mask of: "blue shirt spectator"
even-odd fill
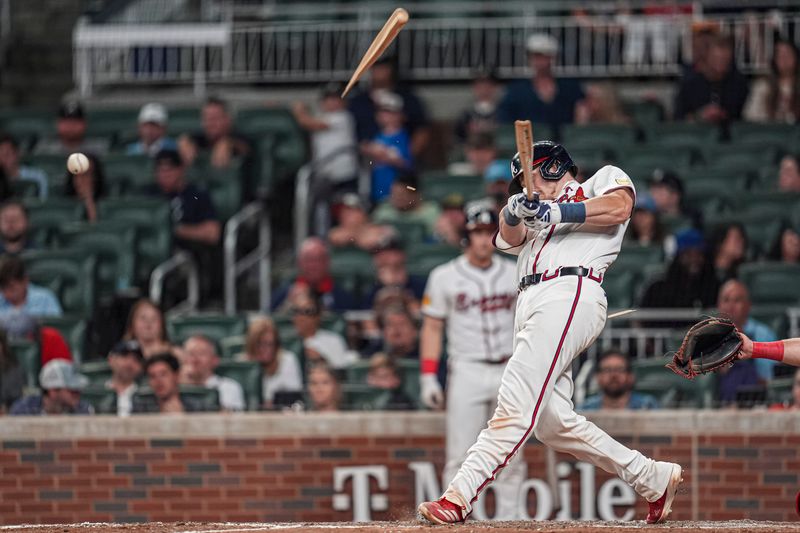
[[[403,110],[403,99],[398,95],[384,91],[376,93],[376,104],[378,108],[376,118],[380,127],[380,131],[371,142],[363,143],[361,148],[362,152],[372,165],[372,200],[376,203],[388,196],[395,178],[399,170],[409,170],[413,165],[411,150],[411,142],[408,131],[404,127],[405,117]]]
[[[33,182],[37,184],[39,199],[43,200],[47,198],[48,192],[48,181],[46,173],[37,167],[22,165],[20,162],[20,150],[18,141],[12,136],[4,134],[0,136],[0,174],[4,174],[10,184],[17,180]]]
[[[397,167],[387,163],[378,163],[373,165],[372,180],[372,201],[379,202],[388,196],[390,192],[392,184],[397,174]],[[393,134],[380,134],[375,138],[375,142],[397,152],[407,165],[411,167],[410,139],[406,130],[402,130]]]
[[[35,317],[44,316],[59,316],[63,313],[61,307],[54,293],[46,288],[30,283],[23,261],[18,256],[5,256],[0,263],[0,315],[15,313],[20,313]]]
[[[633,410],[660,409],[660,405],[657,399],[651,395],[632,391],[628,397],[627,405],[623,408]],[[593,411],[603,409],[603,395],[597,394],[588,397],[578,409],[585,411]]]
[[[598,361],[595,377],[600,393],[587,398],[583,404],[579,406],[579,410],[624,409],[656,409],[660,408],[658,401],[650,395],[634,392],[635,376],[632,370],[630,358],[627,354],[615,349],[611,349],[601,354]]]

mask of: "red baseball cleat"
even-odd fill
[[[417,507],[420,515],[430,522],[439,525],[459,523],[464,521],[462,508],[443,497],[434,502],[424,502]]]
[[[664,494],[658,500],[649,503],[649,511],[645,521],[650,524],[660,523],[666,520],[671,511],[672,504],[677,492],[679,484],[683,481],[682,476],[682,469],[679,465],[675,464],[672,469],[671,476]]]

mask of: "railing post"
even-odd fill
[[[269,219],[267,214],[262,214],[259,219],[259,246],[261,259],[259,262],[259,301],[260,311],[269,311],[271,304],[271,263],[270,259],[271,247],[271,232]]]

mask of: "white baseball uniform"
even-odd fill
[[[466,453],[496,408],[498,392],[506,363],[511,356],[514,331],[514,312],[517,294],[513,262],[495,255],[489,268],[482,269],[472,265],[463,255],[433,269],[429,277],[423,298],[422,311],[425,315],[446,321],[448,364],[446,442],[446,463],[443,475],[444,486],[449,483],[466,457]],[[494,518],[501,520],[516,520],[516,497],[526,477],[527,468],[523,461],[519,461],[502,476],[495,489],[498,495]]]
[[[617,442],[599,428],[574,412],[572,397],[571,361],[592,344],[604,328],[607,306],[605,294],[601,286],[603,274],[619,253],[627,222],[616,226],[594,227],[584,224],[557,224],[538,231],[528,230],[523,243],[507,243],[497,234],[495,244],[498,249],[518,256],[515,284],[525,275],[542,274],[542,282],[527,287],[517,297],[513,353],[502,378],[497,408],[492,418],[468,452],[467,457],[445,493],[447,499],[461,506],[467,516],[482,491],[509,462],[532,434],[540,441],[558,451],[565,452],[619,476],[649,501],[655,501],[664,493],[670,478],[672,464],[655,461]],[[602,195],[625,187],[635,193],[631,180],[620,168],[605,166],[582,184],[573,180],[566,183],[557,198],[558,202],[577,202]],[[584,267],[590,269],[588,276],[558,275],[560,267]]]

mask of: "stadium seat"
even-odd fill
[[[777,151],[776,147],[754,151],[737,145],[718,145],[702,149],[706,169],[713,171],[728,171],[732,174],[739,176],[745,173],[747,174],[756,175],[761,168],[773,166]],[[704,171],[699,171],[698,175],[703,175]]]
[[[485,184],[482,176],[463,176],[449,175],[445,173],[427,173],[422,176],[421,183],[421,191],[423,199],[439,203],[448,196],[454,193],[458,193],[462,195],[466,201],[482,198],[485,194]]]
[[[699,408],[713,407],[715,384],[716,380],[713,374],[698,376],[693,380],[687,380],[664,368],[670,358],[657,356],[651,358],[635,360],[632,365],[636,380],[634,391],[655,395],[659,399],[662,408],[688,407]]]
[[[622,308],[629,308],[633,306],[634,296],[634,291],[638,284],[640,277],[634,270],[618,270],[612,265],[604,277],[602,286],[606,294],[609,309]]]
[[[155,182],[152,160],[146,155],[109,154],[103,158],[104,167],[109,193],[114,196],[139,193],[144,187]]]
[[[445,244],[421,244],[409,248],[407,251],[408,255],[408,273],[426,277],[432,269],[460,255],[461,249]]]
[[[106,359],[85,362],[80,365],[80,373],[86,376],[89,380],[90,385],[100,387],[102,387],[107,380],[111,378],[112,372],[109,364]]]
[[[182,134],[191,134],[200,131],[202,126],[199,108],[179,108],[179,109],[169,109],[169,120],[167,126],[167,133],[171,136],[176,137]]]
[[[124,108],[91,109],[87,111],[87,135],[93,137],[105,137],[111,140],[114,145],[118,143],[120,136],[125,130],[136,126],[138,117],[139,109],[134,107],[127,107]]]
[[[11,183],[12,194],[16,197],[21,199],[38,198],[40,193],[39,186],[37,182],[26,180],[16,180]]]
[[[44,250],[25,252],[22,256],[29,277],[32,282],[49,288],[55,292],[65,313],[87,316],[91,316],[95,302],[96,266],[97,262],[95,257],[81,250]]]
[[[208,191],[220,219],[223,223],[239,210],[242,204],[242,189],[241,160],[235,157],[230,166],[222,169],[214,167],[205,159],[198,159],[189,170],[189,175],[192,181]]]
[[[683,148],[695,148],[714,144],[718,142],[719,136],[719,129],[715,126],[702,123],[676,122],[665,122],[651,125],[645,128],[647,144],[653,146],[657,146],[660,150],[666,147]],[[667,155],[675,155],[674,150]]]
[[[0,130],[12,135],[17,139],[24,152],[36,143],[36,141],[55,134],[55,113],[39,110],[23,110],[15,109],[13,110],[5,111],[0,119]]]
[[[43,317],[39,318],[40,325],[56,328],[62,334],[68,343],[75,361],[81,362],[86,352],[86,342],[87,322],[81,315],[64,315],[59,317]]]
[[[574,158],[573,151],[580,149],[599,149],[616,152],[621,148],[628,147],[636,143],[637,133],[634,127],[621,124],[590,124],[588,125],[566,125],[562,127],[562,142]]]
[[[252,361],[244,361],[222,360],[215,371],[219,375],[236,380],[242,387],[245,395],[246,409],[249,411],[259,411],[262,404],[262,367],[258,362]]]
[[[778,338],[784,338],[788,336],[789,320],[787,313],[787,306],[784,304],[753,304],[751,308],[749,316],[754,319],[766,324],[771,328]]]
[[[755,303],[760,304],[770,303],[775,304],[783,303],[790,304],[800,302],[800,265],[774,262],[747,263],[739,267],[739,276],[741,280],[749,288],[751,300]]]
[[[218,389],[195,386],[185,385],[180,385],[180,397],[184,399],[188,398],[203,406],[204,411],[216,412],[220,410]],[[152,390],[148,387],[144,386],[139,388],[134,397],[135,402],[137,397],[141,400],[149,402],[154,402],[155,398]]]
[[[372,256],[367,252],[357,248],[336,248],[331,251],[331,265],[330,270],[334,275],[343,274],[363,276],[371,279],[374,275]]]
[[[794,381],[794,377],[787,377],[785,378],[776,378],[767,382],[767,398],[770,403],[775,403],[792,402],[792,390]]]
[[[229,360],[234,360],[238,354],[244,353],[245,349],[246,337],[245,335],[234,335],[220,339],[218,343],[220,350],[220,357]]]
[[[347,410],[360,411],[381,410],[389,403],[390,391],[383,389],[375,388],[365,384],[356,384],[346,383],[341,385],[341,388],[344,400],[344,408]]]
[[[121,290],[128,289],[134,285],[136,269],[137,228],[123,221],[100,221],[96,223],[74,223],[66,225],[62,228],[58,240],[60,247],[76,250],[83,250],[87,253],[97,257],[97,284],[96,288],[98,297],[109,297]]]
[[[650,169],[649,172],[644,172],[643,176],[629,174],[633,179],[645,181],[649,179],[654,169],[658,168],[672,170],[681,175],[685,174],[689,169],[695,157],[693,152],[689,150],[666,150],[660,146],[644,146],[639,147],[620,156],[620,167],[624,170],[630,167],[633,168]]]
[[[661,104],[655,101],[649,100],[641,100],[643,101],[625,102],[623,105],[625,112],[629,114],[636,125],[644,128],[660,122],[664,119],[664,110]]]
[[[757,147],[770,146],[777,148],[791,148],[794,142],[796,142],[800,133],[800,128],[795,124],[739,122],[730,125],[731,141],[732,144],[738,146],[753,146]]]
[[[427,233],[427,228],[425,224],[421,222],[409,221],[396,221],[391,224],[397,232],[400,237],[405,244],[416,243],[420,243],[425,240]]]
[[[96,414],[106,414],[113,415],[117,414],[115,408],[116,408],[117,396],[114,390],[107,389],[102,386],[97,385],[88,387],[81,392],[81,397],[92,405]]]
[[[299,167],[306,162],[308,153],[305,136],[288,108],[281,107],[242,109],[236,121],[237,129],[252,138],[258,138],[273,137],[272,142],[261,146],[261,150],[268,149],[274,164],[275,177],[279,179],[294,174]]]
[[[23,164],[38,168],[44,172],[47,176],[49,189],[63,189],[65,183],[67,170],[66,169],[66,158],[62,155],[29,155],[23,158]]]
[[[663,259],[663,249],[659,246],[652,245],[647,246],[625,243],[622,247],[618,257],[612,265],[609,270],[615,270],[626,271],[631,270],[636,271],[640,271],[644,265],[651,264],[662,263]]]
[[[38,344],[32,341],[20,339],[11,339],[9,342],[9,348],[19,363],[23,371],[26,387],[32,389],[38,388],[38,378],[41,367],[41,361]]]
[[[61,227],[68,223],[83,220],[84,210],[83,204],[72,199],[50,198],[44,202],[37,200],[26,200],[25,205],[29,214],[29,220],[32,230],[33,240],[40,246],[47,246],[53,243],[57,234]]]
[[[246,331],[246,319],[242,316],[231,316],[219,314],[203,314],[179,317],[168,320],[167,327],[170,338],[179,341],[183,341],[191,335],[197,333],[218,341],[226,337],[237,335],[243,335]]]

